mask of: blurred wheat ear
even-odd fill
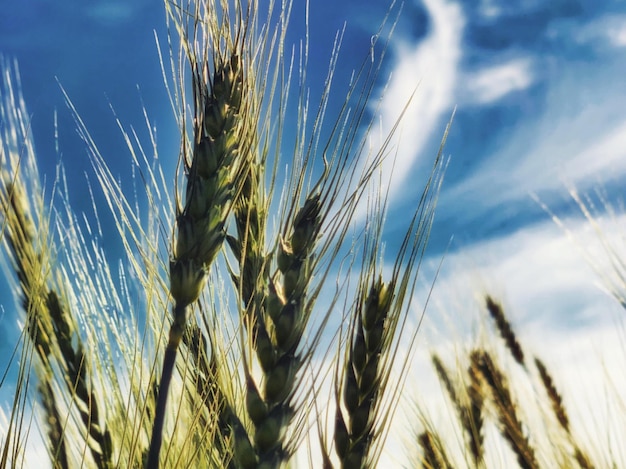
[[[71,459],[70,439],[78,433],[85,439],[79,449],[87,460],[91,459],[98,467],[112,467],[113,444],[103,407],[104,402],[96,384],[100,374],[99,365],[92,363],[92,357],[79,332],[75,314],[70,309],[69,290],[60,271],[55,264],[56,247],[52,239],[50,213],[44,208],[43,194],[35,164],[32,139],[27,132],[28,122],[19,90],[19,74],[3,62],[4,71],[2,87],[2,151],[0,158],[2,170],[0,186],[0,206],[2,217],[2,239],[11,266],[16,274],[22,308],[26,312],[24,340],[30,341],[22,347],[21,367],[24,371],[34,366],[39,382],[37,387],[45,413],[50,455],[55,467],[67,467]],[[16,399],[27,392],[29,379],[22,374],[17,385]],[[3,466],[8,463],[9,438],[4,445]],[[18,404],[13,411],[24,411],[23,404]],[[12,460],[17,461],[17,442]]]
[[[487,315],[495,324],[491,337],[481,337],[480,344],[469,349],[466,357],[456,357],[457,367],[454,373],[447,368],[438,354],[432,354],[431,360],[438,379],[456,414],[456,422],[465,436],[461,439],[437,437],[432,421],[427,417],[422,418],[426,430],[416,429],[417,442],[421,447],[421,454],[414,457],[422,467],[457,466],[459,460],[467,467],[484,468],[499,464],[516,464],[522,468],[543,467],[557,461],[561,467],[574,467],[587,468],[598,467],[575,434],[563,397],[557,388],[555,380],[542,359],[534,357],[533,361],[537,374],[523,358],[528,355],[512,326],[503,307],[494,297],[487,295],[483,299]],[[501,443],[506,443],[514,460],[504,462],[498,458]],[[489,419],[496,423],[500,439],[495,439],[488,434]],[[504,341],[504,346],[497,355],[490,341]],[[513,372],[508,364],[518,371],[523,371],[521,377]],[[531,388],[524,387],[523,379],[528,379]],[[449,459],[440,459],[446,454],[456,456]]]

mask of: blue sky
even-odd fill
[[[391,247],[402,235],[404,216],[434,158],[447,121],[457,109],[444,154],[451,158],[439,203],[425,274],[432,270],[448,247],[448,253],[427,314],[430,325],[442,325],[464,311],[468,316],[459,319],[471,328],[478,309],[476,295],[487,290],[502,298],[521,334],[536,349],[552,354],[554,363],[569,380],[577,380],[573,351],[591,349],[610,354],[616,345],[613,334],[620,309],[604,290],[606,285],[588,263],[591,258],[601,273],[612,276],[599,237],[582,218],[567,190],[574,186],[583,194],[601,186],[617,205],[626,176],[626,72],[626,1],[567,0],[510,2],[498,1],[406,0],[381,76],[380,94],[388,76],[389,81],[381,102],[380,126],[388,130],[416,85],[418,90],[401,126],[393,175],[387,241]],[[109,103],[123,122],[142,128],[142,99],[158,132],[161,155],[176,154],[178,140],[161,77],[153,30],[164,40],[164,11],[160,1],[75,1],[11,0],[0,18],[0,53],[19,62],[25,99],[32,116],[32,128],[43,173],[52,177],[60,157],[68,171],[72,201],[77,211],[89,209],[84,175],[90,164],[56,80],[65,88],[112,168],[123,177],[127,169],[127,155]],[[310,75],[314,97],[324,79],[336,30],[347,26],[335,82],[344,83],[368,52],[370,40],[387,8],[383,0],[322,0],[310,5]],[[612,219],[599,207],[601,228],[616,251],[624,256],[622,236],[625,219],[620,211]],[[296,41],[303,33],[302,8],[296,6],[289,40]],[[531,194],[563,218],[570,234],[553,222]],[[451,339],[432,332],[425,344],[440,347]],[[58,111],[60,156],[54,149],[54,109]],[[14,319],[5,311],[0,327],[1,334]]]

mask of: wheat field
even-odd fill
[[[442,354],[436,347],[427,352],[447,420],[442,426],[420,394],[415,361],[427,299],[419,298],[421,268],[448,159],[443,148],[452,123],[441,130],[442,141],[423,188],[409,195],[414,212],[407,217],[401,244],[383,247],[388,198],[383,169],[393,157],[407,103],[397,109],[396,122],[376,147],[370,141],[377,129],[371,101],[389,40],[387,33],[373,36],[372,49],[363,51],[362,67],[354,72],[337,116],[327,113],[332,98],[338,47],[331,56],[321,102],[309,102],[307,77],[308,41],[299,50],[286,45],[292,2],[165,0],[169,35],[158,42],[164,84],[180,137],[175,173],[166,173],[152,131],[148,142],[120,123],[130,170],[138,183],[138,191],[130,194],[110,168],[68,94],[63,95],[89,155],[94,182],[90,190],[102,195],[107,204],[93,207],[95,223],[71,208],[65,171],[60,163],[53,183],[40,177],[25,97],[21,93],[18,65],[2,58],[0,97],[0,235],[4,271],[14,287],[14,298],[1,300],[5,310],[15,309],[21,328],[10,357],[2,357],[0,386],[11,391],[12,401],[2,408],[0,423],[0,468],[49,464],[50,468],[202,467],[254,468],[295,467],[465,467],[580,468],[625,467],[618,437],[592,442],[566,405],[568,389],[552,372],[545,358],[527,348],[498,297],[482,292],[477,303],[483,333]],[[112,264],[100,240],[115,236],[124,248],[123,260]],[[392,6],[379,31],[391,31],[400,10]],[[619,389],[610,389],[608,378],[606,399],[623,412]],[[36,462],[32,440],[44,441],[46,463]],[[99,214],[106,211],[115,223],[100,225]],[[582,198],[577,199],[581,209],[594,222]]]

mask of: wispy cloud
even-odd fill
[[[531,203],[530,193],[538,194],[543,201],[549,204],[555,199],[561,200],[568,185],[573,185],[586,191],[604,181],[626,175],[626,120],[622,120],[596,135],[591,135],[590,129],[582,123],[569,123],[564,129],[556,130],[553,137],[547,136],[542,140],[533,142],[526,131],[512,137],[518,145],[506,147],[497,153],[488,156],[477,171],[444,193],[441,200],[441,208],[450,209],[455,205],[462,210],[471,206],[476,217],[496,207],[512,203]],[[572,136],[570,140],[560,138],[559,134],[566,134]],[[528,139],[526,148],[522,143],[525,135]]]
[[[465,87],[463,91],[466,101],[473,104],[479,104],[484,105],[498,100],[508,94],[512,92],[526,89],[533,83],[534,79],[532,69],[532,60],[525,58],[519,58],[479,70],[474,74],[466,76]]]
[[[529,193],[537,193],[543,201],[549,204],[556,198],[560,200],[569,184],[585,190],[594,187],[600,182],[626,176],[626,114],[624,110],[626,86],[613,78],[623,66],[604,62],[579,65],[563,63],[560,77],[549,77],[541,83],[544,98],[529,95],[528,99],[534,101],[539,111],[516,122],[515,127],[494,127],[494,144],[486,155],[480,147],[469,150],[477,159],[472,167],[472,172],[466,174],[441,196],[440,210],[463,211],[466,218],[478,217],[496,207],[502,207],[512,203],[530,203]]]
[[[109,2],[97,2],[87,7],[86,12],[87,16],[100,23],[110,25],[124,23],[133,20],[141,5],[135,2],[118,2],[113,1]]]
[[[599,48],[609,46],[621,48],[626,46],[626,15],[622,14],[605,14],[596,18],[585,25],[582,28],[578,27],[572,33],[576,41],[580,43],[593,45]]]
[[[402,121],[399,140],[395,148],[397,155],[393,169],[393,181],[391,185],[391,195],[392,199],[400,191],[402,183],[408,178],[426,145],[434,134],[441,134],[441,121],[449,117],[454,104],[454,92],[457,80],[459,64],[462,54],[462,38],[465,21],[462,9],[458,3],[445,0],[425,0],[424,4],[429,20],[429,35],[418,44],[403,42],[399,42],[396,47],[397,62],[394,68],[380,108],[381,122],[381,135],[386,135],[396,121],[414,91],[416,92]],[[382,173],[386,176],[392,173],[393,159],[387,159]]]

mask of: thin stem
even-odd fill
[[[147,463],[146,469],[158,469],[159,465],[159,456],[162,443],[162,434],[168,394],[179,345],[181,341],[186,321],[186,306],[175,305],[174,310],[174,321],[170,329],[169,340],[165,352],[161,379],[161,383],[159,387],[157,403]]]

